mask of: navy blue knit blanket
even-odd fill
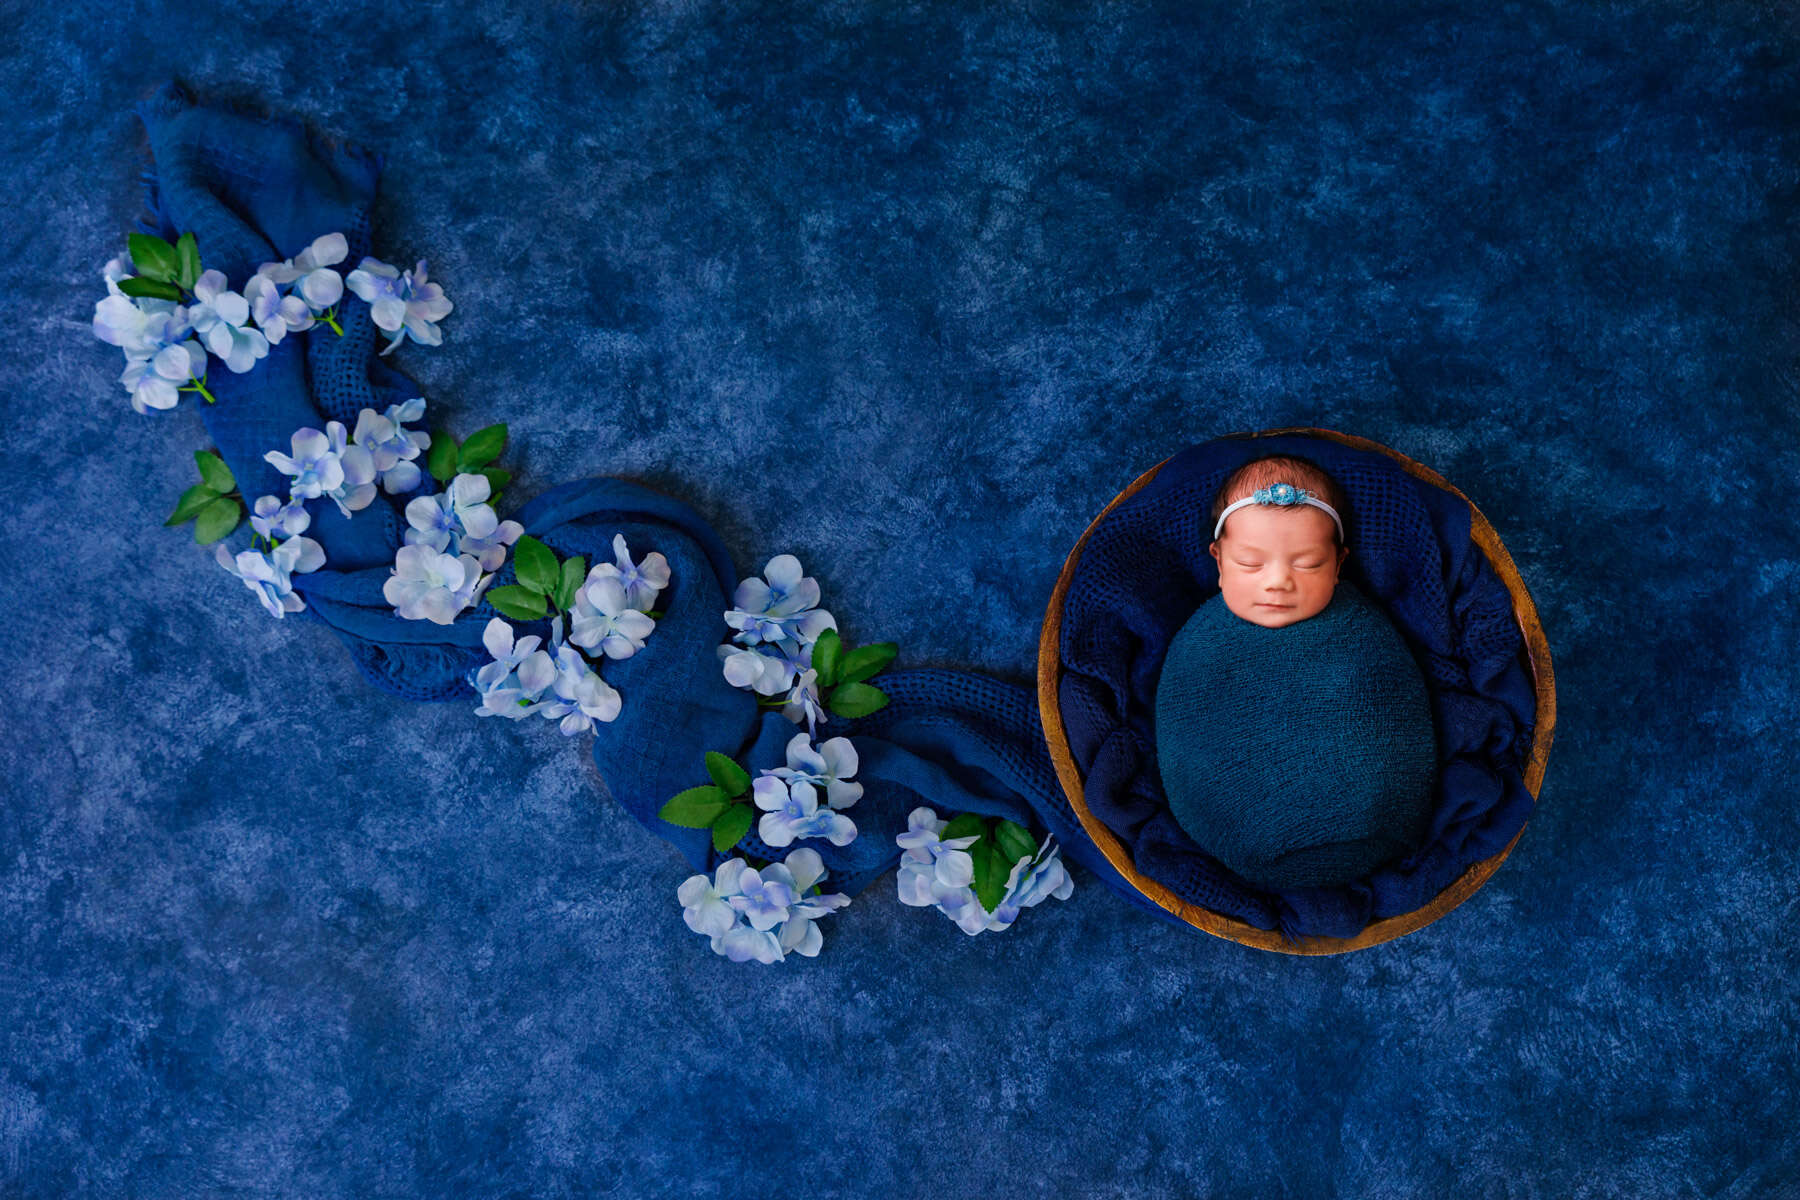
[[[1453,499],[1434,499],[1374,462],[1346,481],[1364,513],[1378,517],[1374,544],[1358,542],[1372,586],[1430,656],[1439,727],[1452,732],[1431,847],[1411,869],[1340,893],[1258,894],[1230,881],[1169,819],[1152,769],[1149,718],[1156,672],[1173,630],[1208,592],[1210,561],[1180,506],[1220,479],[1242,447],[1213,443],[1188,453],[1113,527],[1148,521],[1150,557],[1140,561],[1116,535],[1091,539],[1068,613],[1064,707],[1096,813],[1131,840],[1138,865],[1194,901],[1292,935],[1354,933],[1369,918],[1416,907],[1468,864],[1503,845],[1530,810],[1514,768],[1533,708],[1515,629],[1505,642],[1506,592],[1468,541],[1468,513]],[[716,651],[739,572],[714,529],[687,505],[623,479],[598,478],[553,487],[512,515],[559,554],[608,559],[612,535],[622,532],[635,552],[662,551],[673,571],[656,631],[644,650],[605,669],[625,700],[620,718],[597,728],[592,751],[612,797],[701,871],[719,863],[708,833],[663,823],[655,814],[674,793],[705,782],[704,752],[731,753],[753,771],[781,765],[793,725],[723,680]],[[865,793],[855,814],[860,836],[847,847],[818,846],[835,889],[853,894],[897,862],[896,836],[914,806],[1006,817],[1057,837],[1068,857],[1147,911],[1167,917],[1118,875],[1083,831],[1057,782],[1032,694],[1024,688],[964,671],[890,671],[877,680],[892,702],[873,716],[822,728],[856,743]],[[344,232],[352,265],[371,252],[369,218],[383,162],[381,154],[316,138],[299,124],[196,103],[171,83],[138,106],[154,160],[142,230],[168,238],[193,230],[205,263],[240,285],[262,262],[289,258],[325,232]],[[399,618],[382,595],[410,496],[381,496],[352,519],[316,504],[309,533],[326,551],[326,568],[293,578],[309,618],[332,629],[376,687],[417,700],[475,701],[464,675],[485,660],[480,631],[496,612],[484,602],[448,626]],[[285,493],[286,481],[261,456],[287,446],[293,432],[420,395],[414,383],[377,357],[368,306],[347,293],[338,316],[345,334],[283,339],[250,373],[209,376],[217,404],[199,406],[207,430],[247,497]],[[750,834],[741,848],[765,857],[779,857]]]
[[[1437,759],[1428,690],[1408,648],[1386,615],[1349,579],[1341,579],[1324,609],[1306,620],[1269,628],[1239,616],[1216,593],[1180,628],[1159,676],[1154,714],[1158,771],[1175,821],[1208,853],[1251,885],[1275,891],[1345,885],[1418,848],[1430,818]]]

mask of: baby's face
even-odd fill
[[[1243,619],[1271,629],[1293,624],[1318,614],[1329,605],[1348,549],[1333,546],[1334,524],[1328,515],[1314,506],[1283,507],[1252,505],[1233,513],[1210,550],[1219,565],[1221,594],[1229,610]]]

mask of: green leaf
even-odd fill
[[[459,470],[466,472],[472,472],[486,466],[499,456],[505,446],[507,438],[507,426],[503,423],[483,428],[470,435],[462,444],[458,461]]]
[[[434,434],[427,455],[427,468],[431,476],[441,484],[448,483],[456,473],[458,454],[458,448],[456,440],[446,432]]]
[[[732,848],[748,833],[753,819],[752,809],[748,804],[733,803],[712,823],[713,844],[716,850],[722,853]]]
[[[812,666],[818,672],[817,680],[820,688],[827,688],[839,683],[838,673],[842,646],[841,637],[836,629],[826,629],[817,639],[813,647]]]
[[[173,512],[165,522],[165,526],[174,526],[195,518],[199,511],[211,501],[218,498],[219,494],[202,482],[194,485],[183,492]]]
[[[839,684],[832,692],[828,702],[829,712],[847,718],[856,718],[868,715],[886,706],[889,701],[885,693],[870,685],[858,682]]]
[[[511,473],[499,468],[485,467],[478,472],[488,479],[490,486],[490,504],[497,499],[501,492],[513,477]]]
[[[1035,854],[1037,849],[1036,841],[1025,828],[1009,820],[1002,820],[997,827],[995,835],[999,848],[1005,856],[1009,867],[1020,859]]]
[[[199,472],[201,480],[219,494],[227,493],[235,488],[235,480],[230,470],[217,454],[209,451],[196,451],[194,456]]]
[[[185,289],[192,290],[202,271],[195,235],[190,231],[181,234],[176,244],[177,267],[175,275],[175,282]]]
[[[127,237],[130,256],[140,275],[153,280],[171,282],[175,279],[178,268],[178,257],[175,247],[161,237],[135,232]]]
[[[556,586],[560,577],[558,563],[554,552],[537,539],[527,535],[520,535],[513,547],[513,556],[516,574],[520,584],[546,598]]]
[[[688,828],[709,828],[731,802],[719,788],[710,785],[688,789],[676,795],[661,808],[658,815],[665,821]]]
[[[940,839],[947,840],[985,834],[985,827],[982,818],[975,814],[966,813],[953,818],[939,834]]]
[[[586,573],[585,559],[580,555],[563,562],[558,583],[552,598],[558,609],[565,611],[572,607],[577,593],[583,585]]]
[[[117,285],[122,293],[127,296],[160,299],[179,302],[183,293],[175,284],[138,277],[126,277],[119,280]]]
[[[973,888],[984,909],[991,913],[995,910],[1004,894],[1012,864],[1008,862],[993,838],[985,836],[968,849],[974,863]]]
[[[845,656],[839,671],[840,683],[859,683],[881,672],[893,661],[897,654],[896,643],[886,642],[859,647]]]
[[[725,794],[734,798],[743,796],[751,790],[750,776],[742,767],[727,755],[714,751],[708,751],[705,756],[709,775]]]
[[[232,532],[239,524],[242,510],[237,500],[223,498],[217,498],[210,501],[199,510],[195,520],[194,539],[198,544],[205,545],[218,541]]]
[[[504,615],[523,620],[539,619],[546,615],[546,598],[541,594],[519,585],[509,585],[489,589],[485,594],[485,599]]]

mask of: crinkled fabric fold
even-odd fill
[[[635,556],[657,550],[669,559],[672,580],[657,602],[664,613],[642,651],[599,668],[623,699],[619,719],[596,727],[592,753],[612,796],[646,828],[671,842],[695,870],[714,868],[725,856],[713,850],[709,832],[670,825],[655,814],[676,792],[707,782],[704,753],[719,749],[755,771],[781,765],[796,726],[724,680],[716,649],[730,632],[722,620],[740,576],[714,529],[689,506],[630,481],[600,477],[557,486],[533,498],[515,515],[527,532],[564,555],[610,562],[614,534],[623,534]],[[1121,879],[1085,835],[1057,784],[1031,692],[963,671],[893,671],[876,679],[892,702],[866,719],[827,721],[817,737],[850,736],[858,751],[864,795],[850,811],[860,835],[845,848],[810,839],[831,872],[827,887],[853,894],[897,863],[896,837],[914,806],[1007,817],[1057,836],[1067,855],[1140,907],[1173,921]],[[143,230],[169,238],[194,230],[205,266],[223,270],[238,289],[262,262],[290,258],[323,234],[340,230],[349,241],[348,271],[369,253],[369,217],[383,160],[378,154],[313,138],[296,121],[264,119],[195,102],[170,83],[139,106],[154,158]],[[308,504],[327,566],[293,579],[310,615],[340,637],[370,682],[398,697],[476,702],[465,675],[485,660],[481,632],[496,612],[484,602],[447,626],[398,618],[381,593],[404,529],[405,496],[382,496],[348,519],[326,500]],[[248,374],[232,375],[215,362],[207,380],[218,404],[199,406],[208,431],[249,501],[262,494],[287,495],[287,479],[262,460],[266,451],[287,448],[293,430],[335,419],[352,426],[362,407],[384,408],[419,394],[413,382],[375,356],[376,333],[366,303],[347,292],[338,310],[343,338],[324,328],[283,340]],[[541,721],[520,728],[521,754],[562,746],[564,740]],[[740,848],[772,859],[786,854],[762,844],[753,831]],[[524,632],[548,634],[549,622],[514,622]],[[510,563],[496,575],[495,587],[513,580]]]
[[[1502,849],[1523,826],[1534,804],[1522,776],[1535,722],[1535,688],[1506,585],[1471,539],[1469,505],[1453,494],[1412,477],[1387,455],[1308,435],[1224,438],[1189,448],[1171,458],[1151,482],[1111,512],[1086,541],[1062,609],[1060,705],[1090,811],[1124,840],[1139,872],[1166,885],[1184,900],[1292,936],[1353,936],[1371,921],[1419,909],[1468,867]],[[1188,618],[1218,589],[1217,566],[1210,554],[1210,504],[1227,475],[1243,463],[1273,453],[1309,458],[1333,475],[1348,493],[1346,575],[1379,600],[1412,648],[1430,690],[1440,748],[1431,822],[1421,849],[1348,886],[1273,892],[1253,888],[1199,848],[1174,820],[1164,794],[1155,758],[1154,711],[1156,685],[1171,642]]]

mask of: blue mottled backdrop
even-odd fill
[[[180,4],[2,3],[0,163],[10,186],[0,239],[7,491],[0,549],[5,688],[0,689],[0,1194],[11,1196],[677,1196],[1792,1197],[1800,1168],[1796,689],[1800,454],[1800,26],[1781,3],[855,4]],[[456,303],[441,349],[398,354],[454,428],[508,421],[517,498],[581,474],[622,474],[691,499],[746,565],[798,553],[853,638],[898,640],[907,665],[969,666],[1028,682],[1043,608],[1063,557],[1093,513],[1137,473],[1189,442],[1253,428],[1313,424],[1377,439],[1445,473],[1491,517],[1530,585],[1555,652],[1561,719],[1539,812],[1507,864],[1475,898],[1422,933],[1341,959],[1282,958],[1154,922],[1081,875],[1074,898],[976,940],[877,886],[827,924],[823,957],[764,968],[716,959],[679,919],[677,855],[618,811],[578,742],[376,693],[320,627],[272,620],[180,530],[161,529],[203,439],[193,411],[135,417],[116,382],[121,356],[88,332],[101,272],[140,210],[144,136],[130,106],[168,76],[209,100],[291,115],[388,155],[374,245],[391,262],[425,257]]]

